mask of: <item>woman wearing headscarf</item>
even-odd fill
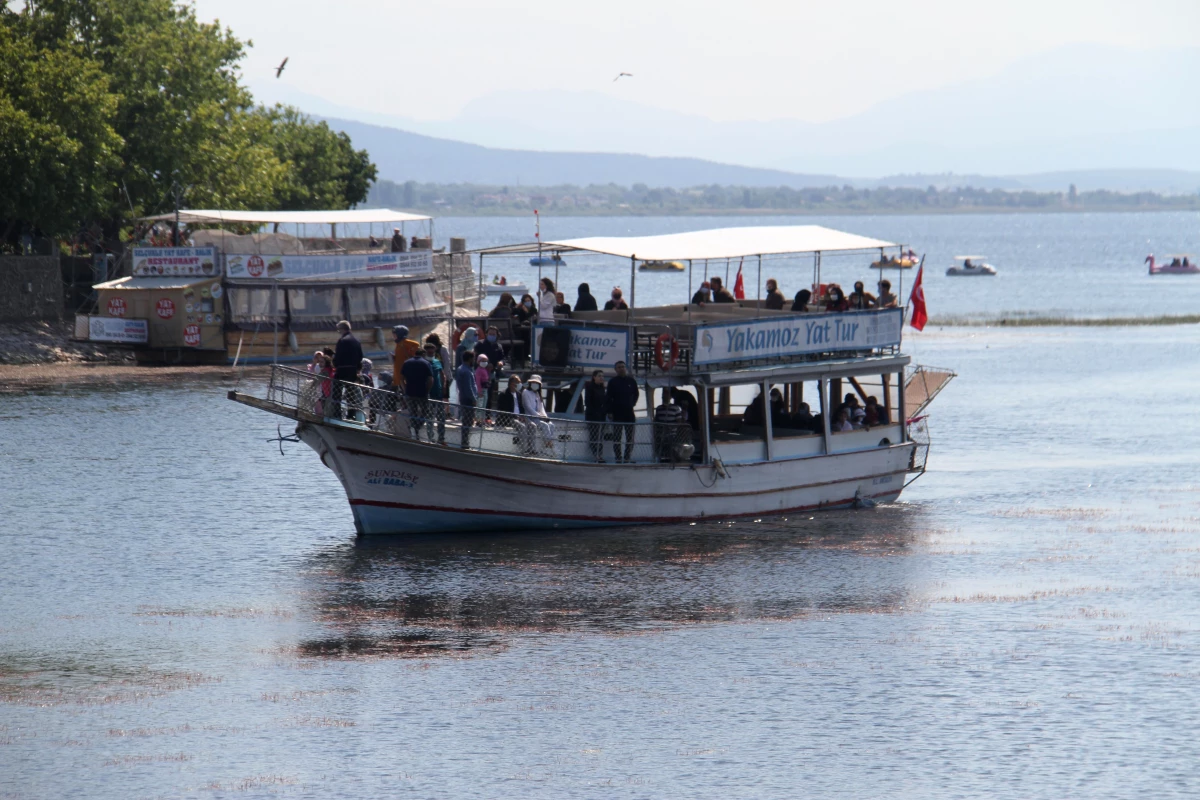
[[[801,313],[805,313],[809,311],[808,304],[811,298],[811,292],[805,288],[796,293],[791,309],[792,312]]]
[[[586,283],[581,283],[578,288],[578,296],[574,308],[574,312],[589,311],[598,311],[598,304],[595,298],[590,292],[590,286]]]

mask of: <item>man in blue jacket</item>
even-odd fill
[[[339,414],[353,419],[355,411],[352,407],[358,402],[360,393],[351,388],[346,393],[345,401],[350,407],[347,415],[340,411],[343,398],[343,391],[346,383],[357,383],[359,373],[364,356],[360,342],[351,332],[351,324],[344,320],[337,323],[339,339],[336,345],[333,360],[335,382],[332,391],[332,401]]]
[[[634,409],[639,397],[637,381],[627,374],[625,361],[618,361],[615,365],[616,376],[609,381],[607,389],[607,398],[608,410],[612,417],[614,438],[613,444],[616,463],[631,462],[634,445],[636,416]],[[622,438],[624,438],[624,446],[622,450]]]
[[[474,425],[476,404],[478,395],[475,372],[475,355],[473,351],[467,350],[462,353],[462,360],[454,373],[454,381],[458,391],[458,398],[461,426],[461,449],[469,449],[471,429]]]

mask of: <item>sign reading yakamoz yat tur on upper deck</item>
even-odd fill
[[[744,322],[719,323],[697,326],[694,359],[697,365],[840,351],[861,351],[900,344],[903,315],[902,309],[888,309],[880,311],[821,314],[801,314]]]

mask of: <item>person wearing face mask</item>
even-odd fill
[[[865,291],[863,281],[859,281],[854,284],[854,292],[846,299],[850,309],[855,310],[867,310],[876,306],[876,298],[871,294]]]
[[[493,326],[487,329],[484,340],[477,343],[474,348],[476,355],[477,367],[483,356],[488,367],[490,375],[488,386],[481,404],[488,408],[494,407],[498,385],[498,381],[502,375],[502,371],[504,364],[505,350],[499,339],[499,331],[497,327]]]
[[[527,326],[536,322],[538,318],[538,311],[535,305],[534,299],[529,293],[522,296],[521,301],[515,310],[513,315],[517,323],[522,326]]]
[[[532,426],[529,447],[530,451],[536,451],[539,446],[539,438],[541,450],[552,452],[554,445],[554,424],[550,421],[541,395],[542,389],[542,383],[541,376],[535,374],[529,378],[521,395],[521,403],[522,413],[527,417]]]
[[[623,297],[623,293],[620,287],[614,287],[611,294],[611,299],[607,301],[604,307],[604,311],[619,310],[628,310],[628,306]]]
[[[700,287],[691,298],[691,304],[696,305],[700,305],[712,302],[711,289],[711,285],[707,280],[701,283]]]
[[[836,284],[831,284],[828,288],[826,298],[826,311],[842,312],[848,310],[849,304],[840,286]]]

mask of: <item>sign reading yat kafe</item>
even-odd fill
[[[841,351],[863,351],[900,344],[903,316],[902,309],[889,309],[880,311],[821,314],[802,314],[737,323],[732,322],[697,326],[694,363],[698,365]]]
[[[629,335],[627,330],[621,330],[594,328],[569,328],[571,333],[568,354],[567,366],[580,367],[612,368],[617,361],[628,360]],[[541,341],[542,331],[548,326],[535,326],[534,331],[534,340],[533,351],[535,360],[539,357],[541,350]]]
[[[403,276],[430,274],[433,270],[433,251],[416,251],[403,253],[343,254],[313,255],[281,255],[229,254],[225,256],[226,274],[233,278],[267,279],[310,278],[332,276],[350,277]]]
[[[218,261],[216,247],[153,248],[133,248],[133,275],[137,277],[158,276],[214,276],[219,274]]]
[[[89,316],[88,321],[88,340],[98,342],[129,343],[146,343],[148,339],[148,322],[144,319],[129,319],[120,317]]]

